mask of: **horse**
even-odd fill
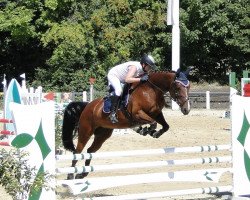
[[[163,115],[162,110],[166,104],[164,96],[169,91],[172,100],[173,100],[179,105],[181,112],[186,116],[190,110],[189,96],[190,84],[188,79],[187,79],[190,69],[186,71],[182,73],[179,69],[177,72],[171,71],[167,71],[153,72],[149,73],[149,78],[147,82],[141,83],[132,83],[130,90],[130,94],[126,108],[117,110],[118,123],[111,123],[107,113],[103,112],[104,98],[98,98],[88,103],[86,102],[75,102],[68,105],[65,110],[63,120],[62,135],[63,145],[65,149],[71,151],[75,154],[81,153],[83,149],[91,137],[94,134],[94,139],[87,151],[87,153],[93,153],[98,151],[106,140],[112,136],[113,129],[120,129],[137,127],[146,124],[151,124],[150,131],[150,135],[155,138],[159,138],[164,133],[168,131],[169,125],[166,121]],[[78,140],[76,148],[73,142],[75,127],[78,131]],[[84,178],[89,174],[85,172],[80,174],[76,174],[75,178]],[[155,129],[156,125],[155,123],[161,124],[162,128],[158,130]],[[85,160],[85,166],[89,166],[91,160]],[[68,179],[74,179],[74,174],[68,174]],[[77,160],[72,160],[72,167],[75,167]]]

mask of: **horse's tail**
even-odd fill
[[[75,130],[78,126],[79,119],[82,112],[88,103],[89,102],[70,102],[65,109],[63,118],[62,133],[62,139],[63,145],[65,149],[70,151],[75,152],[75,147],[73,143],[73,141]]]

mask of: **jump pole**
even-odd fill
[[[216,187],[198,188],[197,189],[177,190],[173,191],[155,192],[149,193],[135,194],[123,195],[112,197],[113,196],[104,197],[84,198],[79,198],[76,200],[133,200],[138,199],[157,198],[163,197],[178,196],[182,195],[199,194],[207,194],[227,192],[232,190],[232,186],[220,186]]]
[[[143,184],[155,183],[186,182],[204,182],[202,183],[208,182],[217,183],[222,175],[226,172],[232,172],[232,168],[214,168],[212,169],[193,170],[185,171],[166,172],[160,173],[152,173],[121,176],[115,176],[105,177],[91,178],[71,180],[67,180],[57,181],[57,185],[67,185],[70,189],[73,194],[76,195],[83,193],[86,193],[115,187],[132,185]]]
[[[62,173],[76,173],[89,172],[106,171],[117,170],[128,169],[137,168],[135,169],[142,168],[153,167],[172,166],[191,165],[198,164],[219,163],[227,162],[231,162],[232,158],[231,156],[225,156],[223,157],[214,157],[204,158],[188,159],[174,160],[156,161],[148,162],[128,163],[117,164],[101,165],[92,166],[72,167],[56,168],[56,172],[61,174]]]
[[[121,151],[107,152],[87,153],[78,154],[62,155],[56,155],[56,159],[59,160],[75,160],[94,159],[111,158],[120,157],[139,156],[156,155],[160,155],[172,153],[189,153],[208,152],[222,150],[230,150],[231,152],[231,145],[205,145],[203,146],[183,147],[168,147],[156,149],[141,150]]]

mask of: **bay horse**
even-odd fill
[[[83,149],[93,134],[94,135],[94,139],[91,145],[87,150],[88,153],[93,153],[99,150],[104,142],[112,135],[113,129],[119,129],[136,127],[145,124],[153,124],[153,129],[157,128],[153,122],[159,123],[162,127],[160,130],[152,130],[152,126],[150,135],[153,137],[158,138],[170,128],[164,117],[162,111],[165,105],[165,101],[164,97],[165,93],[169,92],[172,100],[173,100],[179,105],[181,112],[186,116],[190,110],[189,95],[190,84],[187,78],[190,69],[182,73],[179,69],[177,72],[153,72],[149,73],[149,78],[147,82],[141,83],[134,83],[131,87],[133,91],[130,95],[126,109],[121,109],[117,111],[117,115],[119,122],[114,124],[110,120],[108,114],[103,112],[104,100],[103,98],[97,98],[89,103],[85,102],[72,102],[65,108],[62,131],[62,139],[64,148],[73,152],[73,154],[81,153]],[[76,125],[78,125],[78,140],[76,148],[73,143],[74,130]],[[86,172],[81,174],[77,174],[75,178],[82,178],[88,175]],[[85,160],[85,166],[89,166],[91,160]],[[75,167],[77,160],[72,160],[72,167]],[[68,174],[68,179],[73,179],[74,174]]]

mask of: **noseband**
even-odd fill
[[[174,91],[175,96],[170,98],[174,101],[181,107],[186,103],[189,99],[187,91],[187,89],[189,85],[189,80],[187,84],[185,84],[181,81],[176,79],[177,80],[175,80],[170,84],[173,85]],[[178,93],[180,92],[177,90],[176,84],[179,83],[186,89],[186,94],[187,94],[184,102],[183,103],[182,105],[179,101],[178,103],[178,99],[182,96]]]

